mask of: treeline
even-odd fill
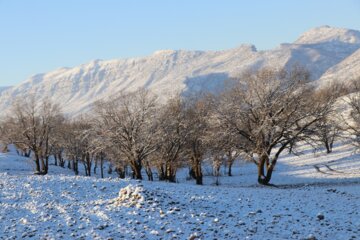
[[[238,157],[256,163],[258,171],[258,183],[269,184],[279,156],[284,151],[294,152],[298,142],[307,142],[315,147],[324,146],[329,154],[332,150],[334,141],[346,131],[348,135],[359,136],[360,104],[359,92],[360,85],[357,81],[349,88],[334,85],[318,88],[309,82],[309,73],[302,68],[296,67],[290,70],[264,69],[246,72],[236,79],[231,79],[220,94],[201,94],[184,98],[176,95],[165,103],[159,102],[157,96],[143,89],[130,93],[126,93],[95,103],[90,113],[73,118],[68,118],[63,115],[59,106],[46,99],[39,102],[35,94],[15,101],[8,116],[1,120],[1,140],[5,145],[14,144],[21,153],[34,159],[37,174],[47,174],[50,156],[53,156],[56,165],[73,169],[75,174],[79,174],[79,164],[83,164],[87,176],[98,166],[103,178],[104,162],[109,161],[122,179],[126,176],[126,169],[130,168],[132,177],[136,179],[143,179],[143,169],[149,180],[154,180],[153,171],[157,172],[159,180],[175,182],[177,169],[188,166],[191,174],[198,184],[202,184],[203,176],[202,166],[204,161],[208,161],[212,164],[215,175],[219,175],[220,167],[226,163],[230,177],[232,164]],[[351,113],[345,117],[339,113],[339,97],[347,95],[345,104]],[[352,138],[355,144],[358,138]],[[351,89],[354,93],[349,95]]]

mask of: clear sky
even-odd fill
[[[13,85],[17,84],[33,74],[50,71],[63,66],[70,67],[96,59],[107,59],[146,56],[159,49],[181,49],[218,50],[232,48],[244,43],[252,43],[259,49],[270,49],[284,42],[292,42],[302,33],[311,28],[323,25],[348,28],[360,30],[360,0],[195,0],[38,0],[0,0],[0,86]]]

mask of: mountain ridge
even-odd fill
[[[248,44],[243,44],[235,48],[225,50],[215,51],[163,50],[156,51],[149,56],[123,59],[103,60],[98,59],[70,68],[59,68],[53,71],[34,75],[16,86],[0,91],[0,111],[4,113],[9,107],[15,98],[31,93],[44,97],[48,96],[63,107],[65,113],[72,115],[86,111],[94,101],[106,98],[124,91],[134,91],[140,87],[144,87],[153,91],[162,99],[166,99],[171,95],[178,92],[191,92],[205,90],[213,91],[221,87],[224,81],[230,77],[234,77],[249,69],[257,69],[263,67],[290,67],[295,64],[301,65],[310,70],[314,81],[323,79],[327,81],[336,72],[341,70],[343,62],[347,59],[347,66],[351,67],[351,62],[356,62],[358,55],[351,56],[360,49],[360,32],[355,30],[323,26],[306,31],[293,43],[281,44],[274,49],[258,51],[254,45]],[[351,71],[355,74],[360,71],[360,64],[358,64],[359,71]]]

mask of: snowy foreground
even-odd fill
[[[281,157],[273,182],[277,187],[263,187],[256,184],[255,166],[251,164],[237,166],[234,177],[221,177],[219,186],[212,186],[213,177],[206,177],[207,186],[195,186],[192,181],[175,184],[143,181],[120,180],[116,178],[74,177],[67,170],[51,166],[49,176],[33,176],[28,165],[30,161],[12,154],[0,154],[0,239],[360,239],[360,161],[358,155],[352,154],[351,147],[346,145],[338,145],[331,155],[313,154],[310,150],[300,157],[290,156]]]

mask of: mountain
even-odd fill
[[[242,45],[236,48],[222,51],[204,51],[164,50],[158,51],[147,57],[112,60],[97,60],[72,68],[62,68],[46,73],[35,75],[18,85],[0,92],[0,112],[4,113],[14,99],[30,93],[36,93],[40,96],[48,96],[63,107],[64,112],[71,115],[86,111],[94,101],[105,98],[124,91],[133,91],[140,87],[144,87],[153,91],[164,99],[177,92],[187,93],[196,91],[207,90],[215,91],[221,88],[225,80],[238,75],[248,69],[256,69],[267,66],[280,67],[289,67],[295,64],[299,64],[310,70],[313,81],[325,82],[338,75],[344,80],[355,77],[360,71],[359,55],[360,43],[360,31],[322,26],[308,31],[303,34],[293,43],[282,44],[275,49],[264,51],[258,51],[254,45]],[[347,66],[350,70],[344,70]]]

